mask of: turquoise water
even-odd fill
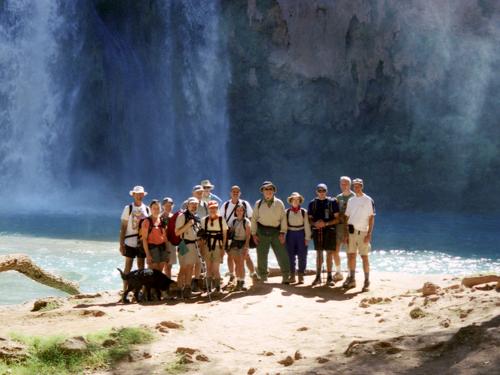
[[[489,271],[500,272],[500,216],[445,214],[379,213],[376,222],[371,261],[373,271],[395,271],[421,274],[436,273],[450,273],[458,275]],[[29,255],[41,266],[65,277],[79,282],[82,290],[87,292],[108,289],[119,289],[122,285],[115,267],[122,267],[123,259],[118,252],[117,235],[119,224],[118,216],[74,215],[39,215],[32,214],[0,219],[0,255],[12,253],[24,253]],[[44,296],[65,294],[38,284],[15,272],[0,273],[0,304],[13,304]],[[309,251],[308,268],[314,268],[315,252]],[[270,255],[270,266],[276,266],[275,257]],[[345,255],[342,253],[342,264],[345,269]]]

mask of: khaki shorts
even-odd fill
[[[204,249],[204,258],[205,262],[210,262],[221,263],[222,259],[221,253],[222,249],[218,244],[213,251],[208,251],[208,249]]]
[[[179,262],[180,266],[186,266],[193,265],[193,266],[199,261],[199,257],[197,251],[195,243],[185,244],[187,251],[184,255],[178,254]]]
[[[347,253],[350,254],[356,254],[358,251],[361,256],[367,256],[371,250],[371,243],[364,243],[364,239],[368,232],[366,232],[355,230],[354,234],[349,234],[349,241]]]
[[[167,263],[171,265],[176,264],[177,262],[177,250],[176,246],[175,246],[169,242],[167,244]]]

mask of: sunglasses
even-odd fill
[[[326,192],[326,190],[322,189],[318,189],[317,192],[322,193]]]
[[[211,187],[207,186],[203,187],[204,190],[208,190],[213,189]]]
[[[274,189],[270,187],[269,188],[265,188],[262,190],[267,191],[274,191]]]

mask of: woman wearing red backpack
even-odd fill
[[[146,256],[146,260],[148,268],[163,271],[164,266],[167,259],[167,252],[166,248],[167,242],[167,238],[165,229],[160,217],[160,202],[157,200],[153,200],[150,204],[151,215],[143,221],[141,228],[141,235],[143,246]]]

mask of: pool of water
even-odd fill
[[[373,271],[392,271],[422,274],[435,273],[448,273],[458,275],[482,272],[500,272],[500,216],[443,214],[379,213],[376,221],[371,259]],[[121,282],[116,267],[123,267],[123,259],[118,252],[118,243],[119,213],[107,216],[97,215],[22,215],[0,219],[0,255],[12,253],[22,253],[30,255],[40,266],[69,279],[77,281],[85,292],[121,288]],[[48,295],[64,295],[63,293],[41,285],[15,272],[0,273],[0,304],[13,304]],[[315,251],[309,251],[308,268],[315,268]],[[270,266],[276,266],[275,258],[270,254]],[[345,269],[345,254],[342,254],[342,264]]]

